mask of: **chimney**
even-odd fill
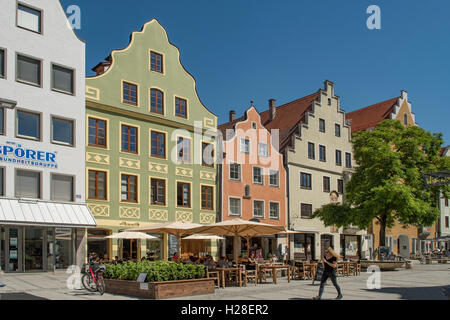
[[[277,110],[276,104],[276,100],[274,99],[270,99],[269,102],[270,119],[270,121],[273,121],[275,119],[276,115],[276,108]]]
[[[229,114],[229,121],[231,122],[235,121],[236,117],[236,112],[233,110],[231,110]]]

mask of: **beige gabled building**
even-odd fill
[[[354,167],[353,154],[351,140],[351,129],[346,123],[345,113],[340,107],[340,98],[334,94],[334,83],[325,80],[325,87],[312,94],[278,107],[272,103],[269,110],[261,114],[263,124],[270,130],[279,130],[280,140],[280,151],[284,156],[284,163],[288,173],[288,185],[289,225],[290,229],[301,233],[291,236],[290,243],[290,257],[297,259],[320,259],[326,248],[330,245],[345,258],[365,257],[367,249],[365,232],[356,228],[339,229],[335,227],[325,227],[321,220],[310,218],[314,211],[329,203],[342,203],[345,191],[345,184],[349,179]]]

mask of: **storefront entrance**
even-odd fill
[[[294,237],[294,259],[297,260],[303,260],[310,261],[314,259],[315,255],[315,235],[313,234],[295,234]]]
[[[329,247],[333,247],[333,238],[335,238],[331,235],[322,235],[321,238],[321,257],[324,257],[326,253],[326,251]]]
[[[75,229],[65,229],[51,228],[3,226],[0,230],[0,269],[8,273],[21,272],[43,272],[52,271],[55,269],[65,269],[72,265],[75,260],[74,254],[75,248]]]

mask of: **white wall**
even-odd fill
[[[16,110],[6,109],[6,136],[0,136],[0,145],[10,142],[14,142],[28,148],[57,153],[57,161],[59,168],[55,170],[31,167],[20,166],[24,169],[42,171],[42,200],[50,200],[50,173],[57,173],[75,176],[75,193],[77,202],[85,202],[85,145],[86,141],[85,132],[85,45],[68,26],[65,12],[58,0],[21,0],[20,3],[41,9],[43,13],[42,18],[42,34],[35,33],[16,26],[16,0],[0,0],[0,48],[6,49],[7,60],[6,65],[6,79],[0,79],[0,99],[5,99],[17,101],[17,109],[26,109],[41,112],[41,142],[17,138],[15,136],[15,122]],[[16,82],[16,53],[31,56],[42,60],[42,88]],[[75,120],[75,147],[62,146],[51,143],[50,121],[52,115]],[[70,95],[57,92],[51,90],[51,63],[62,65],[75,70],[75,95]],[[14,197],[14,168],[18,166],[4,163],[0,163],[1,167],[6,167],[6,197]]]

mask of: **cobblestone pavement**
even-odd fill
[[[450,296],[450,264],[434,265],[426,265],[414,264],[411,270],[402,269],[398,271],[381,273],[381,289],[369,290],[366,285],[370,275],[363,272],[360,277],[339,277],[338,281],[344,294],[344,300],[448,300]],[[40,298],[52,300],[139,300],[139,299],[116,295],[106,294],[102,297],[97,293],[92,293],[79,289],[68,289],[66,283],[71,275],[62,272],[43,274],[6,274],[0,275],[0,285],[7,285],[0,288],[0,299],[27,299]],[[313,286],[311,281],[292,281],[288,283],[286,278],[282,278],[277,285],[270,283],[255,286],[250,284],[247,288],[231,287],[224,289],[216,289],[215,294],[177,299],[178,300],[297,300],[310,299],[318,294],[319,284]],[[332,299],[336,297],[336,291],[330,282],[325,288],[324,299]]]

